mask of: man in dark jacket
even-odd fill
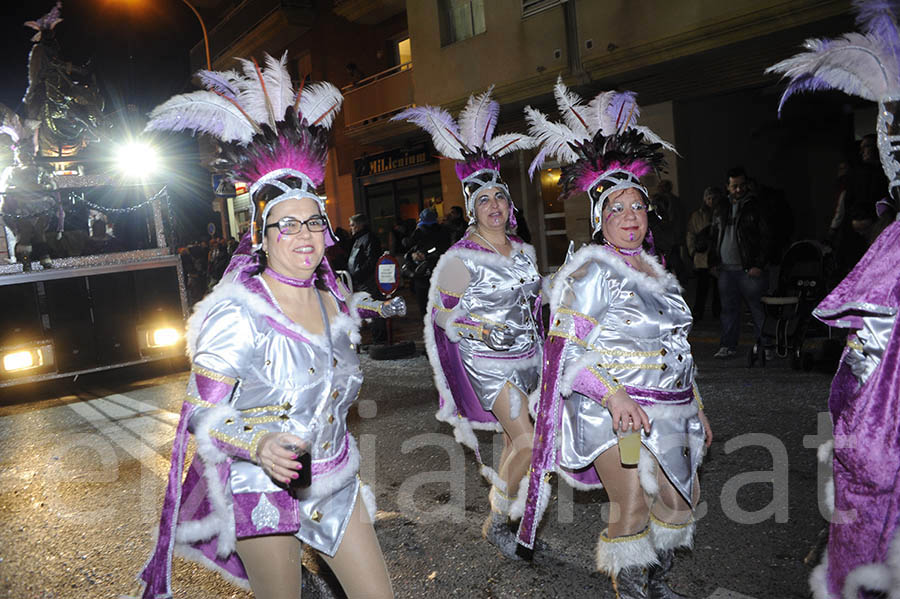
[[[382,298],[375,279],[375,269],[377,261],[382,254],[380,242],[377,236],[370,231],[367,218],[362,214],[355,214],[349,218],[349,226],[352,237],[352,243],[347,263],[347,268],[352,280],[354,292],[363,291],[369,292],[374,299]],[[382,343],[386,341],[386,331],[384,320],[376,317],[372,322],[371,329],[374,343]]]
[[[760,339],[764,317],[761,298],[768,288],[768,278],[765,271],[771,253],[771,228],[760,201],[750,193],[746,174],[742,167],[736,167],[728,171],[727,177],[728,201],[721,203],[713,219],[711,237],[715,242],[710,253],[710,266],[716,269],[721,301],[721,333],[720,346],[715,358],[729,358],[736,355],[739,335],[742,298],[747,303],[753,319],[756,339]]]
[[[407,239],[406,244],[408,248],[404,265],[404,273],[412,278],[412,285],[420,310],[420,314],[424,317],[427,306],[427,301],[431,275],[440,256],[448,249],[451,244],[450,232],[438,222],[436,213],[433,209],[427,208],[422,211],[415,231]]]

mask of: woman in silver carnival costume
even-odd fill
[[[609,527],[601,532],[596,549],[597,569],[610,575],[620,599],[672,599],[678,596],[663,581],[672,564],[674,548],[691,546],[694,527],[692,511],[700,495],[696,472],[712,436],[693,377],[694,366],[688,339],[692,316],[677,282],[654,257],[648,234],[648,193],[639,178],[661,168],[664,163],[660,148],[667,145],[646,128],[632,125],[639,113],[633,93],[603,92],[586,105],[559,80],[554,91],[564,123],[553,123],[537,110],[525,108],[531,135],[541,140],[542,148],[532,165],[532,173],[547,156],[555,156],[563,165],[561,180],[565,194],[588,192],[595,243],[572,253],[553,280],[550,293],[551,320],[544,351],[543,376],[538,401],[534,448],[528,486],[528,498],[519,532],[519,542],[531,548],[536,528],[550,499],[549,472],[554,471],[577,489],[606,488],[611,503]],[[624,465],[625,453],[616,450],[617,436],[634,433],[637,467]]]
[[[534,249],[511,234],[516,228],[515,208],[508,189],[499,172],[499,157],[514,150],[534,147],[535,139],[516,133],[493,136],[499,111],[498,103],[490,99],[491,90],[470,98],[457,123],[447,111],[429,105],[406,110],[394,118],[410,120],[431,134],[437,152],[457,161],[456,172],[461,181],[469,227],[465,236],[442,255],[432,275],[425,324],[426,350],[435,375],[440,401],[437,419],[453,425],[456,440],[474,451],[484,475],[492,485],[489,495],[492,511],[483,528],[484,537],[508,557],[516,559],[516,541],[507,519],[517,517],[513,506],[519,484],[528,467],[533,430],[525,398],[538,386],[542,344],[541,299],[542,280],[537,268]],[[503,431],[504,448],[495,470],[483,464],[474,430]]]
[[[349,597],[392,597],[391,583],[373,526],[374,496],[358,479],[359,452],[345,420],[363,379],[354,345],[358,343],[360,316],[391,315],[405,311],[402,304],[373,302],[369,297],[352,296],[339,285],[323,253],[334,240],[323,198],[315,193],[325,174],[328,131],[343,98],[329,83],[311,83],[293,91],[285,55],[279,60],[266,56],[266,68],[242,59],[242,72],[199,72],[207,90],[175,96],[154,110],[147,129],[202,132],[220,139],[233,179],[250,183],[253,211],[251,228],[221,281],[196,307],[188,323],[187,339],[192,368],[173,447],[171,467],[156,547],[141,575],[144,599],[171,597],[171,565],[173,550],[216,571],[261,599],[296,598],[300,595],[302,542],[317,550],[331,567]],[[182,483],[189,432],[194,434],[198,450]],[[312,478],[309,487],[291,486],[302,474]]]

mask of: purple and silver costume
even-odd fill
[[[440,396],[437,418],[452,425],[458,441],[478,452],[478,445],[473,429],[502,431],[500,424],[490,411],[503,386],[510,383],[526,396],[537,387],[540,371],[542,338],[541,305],[542,278],[537,270],[533,246],[512,239],[512,254],[507,258],[464,238],[451,247],[440,259],[432,277],[428,309],[425,320],[426,348]],[[481,338],[482,327],[501,325],[515,332],[515,342],[505,351],[494,351]],[[461,261],[471,279],[462,294],[452,290],[453,285],[445,280],[445,270],[452,261]],[[519,406],[512,402],[512,410]]]
[[[876,591],[890,592],[893,598],[900,587],[900,537],[897,532],[900,515],[900,333],[896,324],[900,301],[900,277],[896,266],[900,253],[900,224],[896,221],[885,228],[853,270],[817,307],[813,314],[827,325],[848,330],[847,344],[832,384],[829,403],[834,429],[833,457],[834,497],[827,552],[809,578],[814,599],[855,598]],[[878,103],[876,130],[880,161],[889,182],[881,207],[900,208],[900,33],[896,3],[873,0],[858,0],[853,3],[862,33],[851,33],[834,40],[806,40],[806,51],[768,68],[791,79],[778,108],[795,92],[834,89]],[[831,459],[827,446],[820,448],[820,459]]]
[[[363,379],[354,345],[358,340],[359,319],[345,305],[337,288],[331,293],[341,310],[331,321],[329,335],[312,335],[284,315],[261,277],[251,275],[248,267],[232,275],[197,305],[188,325],[188,344],[193,365],[172,455],[172,465],[156,549],[142,576],[151,595],[170,593],[171,550],[214,569],[233,582],[247,589],[246,573],[234,549],[236,539],[267,534],[291,534],[328,556],[336,553],[361,487],[357,475],[359,456],[356,444],[346,427],[346,413],[358,394]],[[254,461],[259,440],[268,432],[289,432],[307,440],[312,458],[312,485],[293,498],[288,491],[274,483]],[[182,484],[180,479],[189,431],[194,433],[198,451]],[[366,492],[369,513],[374,514],[374,499]]]
[[[605,405],[606,399],[622,387],[644,409],[651,421],[651,433],[641,433],[643,448],[639,469],[642,484],[649,495],[655,495],[655,469],[645,450],[654,456],[672,483],[690,506],[695,475],[704,453],[704,429],[697,415],[700,399],[693,377],[693,360],[687,338],[693,321],[676,279],[646,252],[641,258],[654,269],[654,278],[634,269],[610,247],[593,245],[578,250],[555,276],[551,294],[551,321],[545,349],[541,392],[537,396],[534,458],[529,485],[542,485],[536,501],[527,503],[520,529],[520,542],[532,547],[535,531],[549,500],[548,472],[556,471],[575,488],[598,488],[602,485],[593,467],[594,459],[617,443],[611,416]]]

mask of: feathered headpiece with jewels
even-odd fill
[[[900,150],[900,56],[900,31],[898,27],[898,3],[885,0],[855,0],[854,5],[857,12],[857,23],[864,33],[847,33],[841,38],[829,40],[809,39],[804,44],[807,51],[769,67],[766,73],[780,73],[791,80],[780,101],[779,112],[788,98],[797,92],[835,89],[879,103],[879,109],[876,127],[878,148],[883,168],[890,182],[889,189],[896,202],[900,202],[900,163],[897,155]]]
[[[647,200],[648,192],[640,182],[640,177],[663,168],[665,160],[660,150],[664,148],[674,152],[674,148],[646,127],[634,124],[640,113],[632,92],[603,91],[587,104],[576,94],[568,90],[560,77],[554,89],[556,100],[563,122],[552,122],[541,112],[529,106],[525,108],[526,119],[530,126],[529,133],[540,141],[541,148],[528,170],[531,177],[548,157],[554,157],[563,165],[560,180],[565,196],[584,190],[590,196],[593,233],[600,231],[603,203],[612,192],[628,188],[636,188]]]
[[[538,140],[523,134],[511,133],[493,136],[499,113],[499,104],[491,99],[492,87],[478,96],[470,96],[466,105],[459,115],[458,122],[445,110],[439,107],[425,106],[410,108],[396,115],[392,120],[407,120],[419,126],[431,135],[436,150],[444,156],[457,161],[455,169],[462,184],[466,210],[470,225],[475,223],[475,198],[485,189],[492,187],[501,187],[510,199],[509,226],[516,227],[515,208],[507,187],[499,174],[499,158],[513,151],[535,147]]]
[[[269,211],[284,200],[308,197],[316,201],[322,214],[326,216],[325,198],[316,193],[316,188],[324,181],[328,133],[343,99],[338,89],[330,83],[320,82],[301,85],[295,94],[287,68],[287,52],[279,60],[265,55],[265,68],[261,69],[255,61],[239,59],[243,72],[233,70],[221,72],[203,70],[197,73],[206,90],[174,96],[151,112],[147,130],[193,131],[207,133],[224,142],[223,156],[229,164],[232,179],[249,182],[252,208],[251,239],[254,250],[261,245],[259,234],[264,228]],[[259,193],[268,188],[275,188],[272,196],[263,206],[259,200]],[[331,246],[335,240],[330,223],[325,245]]]

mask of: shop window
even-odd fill
[[[569,240],[567,233],[565,205],[561,198],[558,184],[561,174],[560,168],[545,168],[540,171],[541,198],[543,205],[544,232],[545,236],[547,266],[554,269],[564,262]]]
[[[438,7],[441,42],[443,47],[469,38],[485,32],[484,0],[438,0]]]
[[[365,193],[367,208],[372,230],[379,238],[383,248],[398,256],[405,252],[402,246],[401,239],[397,239],[394,233],[395,224],[406,223],[413,229],[422,208],[431,206],[439,209],[441,198],[440,174],[436,172],[365,186]]]

